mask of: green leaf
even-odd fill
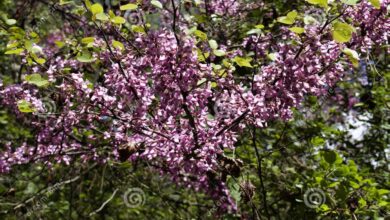
[[[279,22],[284,24],[288,24],[290,25],[296,22],[295,21],[295,20],[298,14],[295,10],[290,12],[285,16],[280,17],[276,20]]]
[[[320,137],[316,137],[312,139],[311,142],[314,146],[322,146],[325,142],[326,141],[322,138]]]
[[[218,43],[214,40],[209,40],[209,44],[211,48],[212,49],[216,50],[218,47]]]
[[[380,189],[377,191],[379,195],[385,195],[390,193],[390,190],[384,189]]]
[[[352,37],[352,35],[355,30],[352,26],[346,23],[338,22],[337,22],[333,25],[333,29],[332,34],[334,40],[339,43],[345,43],[350,41]]]
[[[101,21],[105,21],[109,20],[109,17],[104,13],[99,13],[95,15],[96,19]]]
[[[260,25],[256,25],[255,28],[258,29],[263,29],[266,27],[262,24],[258,24]]]
[[[8,19],[4,22],[6,22],[6,24],[11,26],[12,25],[16,24],[17,21],[14,19]]]
[[[122,6],[120,6],[120,10],[134,10],[138,8],[139,7],[135,4],[132,4],[130,3]]]
[[[343,50],[343,54],[344,53],[347,55],[354,66],[357,67],[359,66],[359,54],[354,50],[348,49],[350,48],[346,48]]]
[[[92,55],[89,51],[86,50],[84,51],[80,54],[77,56],[77,60],[80,62],[85,62],[83,63],[92,62],[94,61],[94,59]]]
[[[90,9],[92,5],[90,1],[88,0],[86,0],[84,1],[87,8]]]
[[[90,10],[94,16],[95,15],[101,13],[105,12],[104,11],[104,10],[101,4],[97,3],[93,4],[90,8]]]
[[[221,56],[225,56],[226,55],[225,51],[221,50],[215,50],[213,51],[214,55],[215,55],[219,57]]]
[[[289,30],[297,34],[301,34],[304,33],[305,29],[301,27],[291,27],[293,28],[289,28]]]
[[[45,86],[49,84],[48,80],[47,80],[43,78],[42,78],[40,74],[30,74],[32,75],[27,75],[25,78],[25,79],[28,83],[33,84],[39,87],[41,87]]]
[[[133,32],[140,33],[145,33],[145,31],[143,27],[139,25],[132,25],[131,29],[132,29]]]
[[[323,156],[325,160],[327,163],[332,164],[336,162],[337,158],[337,154],[333,151],[324,151],[323,154]]]
[[[31,113],[36,111],[33,107],[33,105],[29,102],[25,100],[20,100],[19,102],[18,100],[17,106],[19,111],[23,113]]]
[[[118,48],[118,49],[123,50],[125,48],[123,44],[121,42],[114,40],[112,42],[113,47]]]
[[[80,41],[84,44],[87,44],[92,43],[96,40],[95,39],[94,37],[86,37],[84,38]]]
[[[47,61],[43,58],[34,58],[34,59],[37,63],[42,65],[43,64]]]
[[[59,48],[61,48],[65,46],[65,43],[61,41],[55,41],[56,46]]]
[[[381,7],[381,5],[380,0],[369,0],[369,2],[375,7],[373,8],[380,9]]]
[[[358,200],[359,208],[362,208],[366,206],[367,204],[366,200],[363,199],[365,198],[361,198]]]
[[[356,5],[359,0],[342,0],[343,3],[349,5]]]
[[[112,21],[112,22],[116,24],[124,24],[126,22],[125,18],[124,18],[120,16],[116,16],[110,20]]]
[[[322,7],[327,8],[328,6],[328,0],[305,0],[308,2],[312,4],[321,6]]]
[[[251,57],[242,57],[236,56],[233,61],[238,65],[241,67],[250,67],[251,69],[252,65],[249,63],[253,60],[252,59]]]
[[[160,1],[156,0],[152,0],[151,3],[153,5],[158,8],[162,9],[163,7],[162,3]]]
[[[15,54],[19,55],[25,50],[21,48],[17,48],[19,49],[9,50],[4,53],[7,55]]]
[[[201,40],[206,41],[207,39],[207,34],[199,30],[195,30],[194,33],[194,35],[200,38]]]

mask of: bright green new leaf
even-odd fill
[[[95,39],[94,37],[87,37],[85,38],[84,38],[80,41],[84,44],[87,44],[92,43],[96,40]]]
[[[224,56],[226,54],[225,51],[221,50],[215,50],[213,51],[214,55],[221,57],[219,56]]]
[[[80,54],[77,56],[77,60],[80,62],[85,62],[85,63],[89,62],[93,62],[94,60],[93,56],[92,55],[89,51],[86,50],[84,51]]]
[[[113,18],[112,17],[111,21],[116,24],[124,24],[126,21],[123,17],[117,16]]]
[[[236,56],[233,60],[235,63],[241,67],[249,67],[251,68],[252,66],[250,62],[252,61],[252,58],[250,57],[242,57]]]
[[[31,113],[36,111],[33,107],[33,105],[29,102],[25,100],[20,100],[19,102],[18,100],[17,106],[19,111],[23,113]]]
[[[381,5],[380,0],[372,0],[368,1],[377,9],[380,9],[381,7]]]
[[[218,48],[218,43],[214,40],[209,40],[209,44],[212,50],[213,48],[214,50]]]
[[[87,8],[90,9],[92,5],[90,1],[88,0],[86,0],[84,1]]]
[[[160,1],[156,0],[152,0],[151,3],[153,5],[158,8],[162,9],[163,7],[162,3]]]
[[[297,34],[301,34],[304,33],[305,29],[301,27],[291,27],[293,28],[289,28],[289,30]]]
[[[295,10],[290,12],[285,16],[280,17],[276,20],[279,22],[285,24],[290,24],[288,25],[295,23],[295,20],[298,15],[298,14]]]
[[[349,5],[356,5],[359,0],[342,0],[343,3]]]
[[[105,21],[109,20],[109,17],[104,13],[99,13],[95,15],[96,19],[101,21]]]
[[[131,28],[133,32],[140,33],[145,33],[145,31],[143,27],[139,25],[133,25]]]
[[[8,19],[4,22],[6,22],[6,24],[11,26],[12,25],[16,24],[17,21],[14,19]]]
[[[354,50],[348,49],[350,48],[346,48],[343,50],[343,54],[344,53],[347,55],[354,66],[357,67],[359,66],[359,54]]]
[[[103,13],[104,11],[104,10],[101,4],[97,3],[93,4],[90,8],[90,9],[93,15],[100,14],[98,13]]]
[[[260,25],[256,25],[255,28],[258,29],[263,29],[266,27],[262,24],[258,24]]]
[[[201,40],[206,41],[207,39],[207,34],[199,30],[195,30],[194,33],[194,35],[200,38]]]
[[[43,78],[42,78],[40,74],[30,74],[32,75],[27,75],[25,78],[25,79],[29,84],[33,84],[39,87],[41,87],[45,86],[49,84],[48,80],[47,80]]]
[[[34,59],[37,63],[42,65],[43,64],[47,61],[43,58],[34,58]]]
[[[132,4],[131,3],[124,5],[120,6],[120,10],[134,10],[138,8],[139,7],[135,4]]]
[[[7,55],[15,54],[19,55],[25,50],[21,48],[17,48],[19,49],[9,50],[4,53]]]
[[[352,35],[355,30],[352,26],[346,23],[338,22],[337,22],[333,25],[333,29],[332,34],[334,40],[339,43],[343,43],[351,41]]]
[[[112,42],[113,47],[118,48],[118,49],[123,50],[125,48],[123,44],[121,42],[114,40]]]
[[[305,0],[308,2],[312,4],[321,6],[322,7],[327,8],[328,6],[328,0]]]

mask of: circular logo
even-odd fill
[[[316,208],[318,207],[326,202],[326,198],[325,194],[321,189],[315,188],[311,188],[307,190],[306,191],[304,195],[304,202],[307,207],[312,208]]]
[[[57,109],[55,102],[51,99],[47,97],[43,98],[41,100],[43,108],[43,111],[38,112],[37,115],[38,117],[42,118],[46,118],[51,115],[55,114]]]
[[[139,188],[130,188],[130,189],[126,191],[123,195],[123,199],[126,206],[130,208],[135,208],[144,205],[146,198],[145,199],[145,194],[143,190]]]

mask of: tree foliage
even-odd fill
[[[382,219],[390,215],[389,142],[389,94],[388,34],[390,29],[389,0],[335,1],[325,0],[295,1],[207,0],[69,1],[30,0],[0,2],[0,62],[0,159],[0,216],[6,219],[35,218],[52,219],[216,219]]]

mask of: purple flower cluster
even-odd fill
[[[243,55],[250,52],[256,54],[252,62],[256,62],[253,77],[246,80],[238,80],[233,68],[226,71],[224,77],[219,77],[208,62],[199,62],[198,46],[195,37],[183,33],[179,34],[165,28],[136,35],[133,45],[140,50],[132,50],[130,45],[124,51],[108,49],[103,39],[96,37],[95,42],[103,51],[93,56],[101,62],[102,68],[96,74],[95,83],[80,72],[86,65],[76,60],[58,56],[50,60],[46,69],[36,67],[36,71],[44,72],[52,83],[59,83],[50,97],[58,105],[57,111],[43,120],[35,115],[43,109],[42,94],[35,86],[25,83],[0,87],[0,102],[15,112],[19,118],[28,117],[32,127],[36,128],[36,143],[17,146],[9,143],[0,155],[0,172],[9,172],[12,165],[44,160],[49,165],[54,162],[68,164],[75,158],[105,162],[109,160],[145,161],[180,184],[198,190],[202,190],[216,198],[225,198],[222,208],[236,210],[222,174],[227,169],[222,167],[225,149],[233,149],[239,134],[248,124],[263,127],[271,120],[278,119],[289,120],[292,116],[291,108],[299,106],[306,94],[322,95],[342,77],[346,66],[339,62],[344,47],[369,50],[373,45],[386,42],[390,23],[385,13],[389,1],[385,0],[381,9],[374,9],[366,0],[356,6],[347,8],[344,16],[357,24],[359,30],[349,44],[337,44],[331,37],[331,26],[316,25],[308,27],[303,38],[285,28],[281,29],[276,43],[271,34],[250,36],[241,41],[242,48],[231,52],[235,55]],[[238,1],[219,1],[211,1],[211,10],[218,14],[235,14],[240,7]],[[20,100],[30,103],[35,110],[32,114],[21,113],[16,106]]]

